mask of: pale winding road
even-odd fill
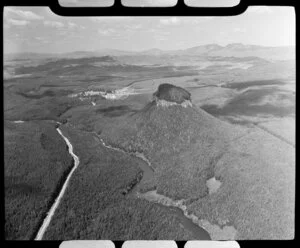
[[[79,164],[79,160],[78,156],[74,154],[73,149],[73,147],[69,140],[63,135],[61,130],[58,127],[57,129],[56,129],[61,136],[62,136],[66,143],[69,149],[69,152],[73,158],[74,162],[74,165],[67,178],[63,185],[62,189],[61,190],[54,203],[47,214],[46,218],[44,219],[43,223],[38,232],[35,238],[35,240],[42,240],[44,234],[51,221],[52,218],[64,194],[69,182],[72,175],[78,166]]]
[[[73,151],[73,147],[69,140],[63,134],[61,130],[57,128],[58,133],[62,136],[69,148],[69,152],[73,158],[74,162],[74,165],[62,187],[59,194],[55,200],[54,204],[52,205],[37,234],[34,240],[42,240],[44,235],[59,204],[64,194],[69,182],[72,175],[78,166],[79,164],[79,159],[77,155]],[[201,227],[196,224],[187,216],[185,214],[179,207],[166,206],[160,205],[162,206],[173,214],[177,215],[179,218],[181,223],[184,227],[186,229],[193,233],[197,239],[202,239],[209,240],[210,238],[209,234]],[[141,168],[143,171],[143,179],[148,176],[148,177],[153,176],[154,171],[149,160],[142,154],[136,153],[127,152],[119,148],[111,146],[107,144],[97,135],[101,142],[103,146],[109,149],[113,150],[137,157],[142,160],[146,163],[148,168],[142,167]],[[134,193],[136,191],[137,189],[134,190]]]

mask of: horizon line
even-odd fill
[[[204,46],[212,45],[216,45],[224,48],[230,45],[235,44],[241,44],[245,46],[250,46],[267,47],[271,48],[282,47],[295,47],[295,45],[283,45],[273,46],[263,45],[251,44],[247,44],[239,42],[232,42],[234,43],[229,43],[226,45],[222,45],[215,43],[209,43],[201,45],[189,47],[178,49],[174,49],[166,50],[155,47],[150,48],[141,50],[123,50],[116,48],[103,48],[95,50],[77,50],[66,52],[49,52],[51,53],[43,52],[28,51],[20,52],[10,52],[6,53],[4,50],[4,55],[21,54],[27,53],[38,54],[52,54],[54,55],[71,53],[82,52],[98,52],[108,50],[113,50],[123,52],[130,52],[134,53],[139,52],[145,52],[151,50],[159,50],[165,52],[178,51],[182,51],[193,48]]]

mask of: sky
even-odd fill
[[[4,7],[4,53],[28,52],[49,53],[59,53],[77,51],[92,51],[110,48],[122,50],[137,51],[155,48],[166,50],[184,49],[196,46],[214,43],[225,46],[230,43],[239,43],[269,46],[280,46],[295,45],[295,12],[293,7],[257,6],[251,6],[243,13],[237,16],[219,17],[214,16],[206,17],[135,17],[98,17],[63,17],[55,14],[47,7]]]

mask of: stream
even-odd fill
[[[98,134],[94,133],[100,141],[103,146],[109,149],[124,153],[138,158],[144,161],[138,165],[143,172],[142,179],[128,192],[128,196],[143,199],[144,199],[150,202],[153,202],[159,205],[170,213],[177,216],[181,226],[185,229],[192,233],[197,240],[211,240],[210,236],[206,230],[199,225],[199,221],[197,217],[188,213],[184,204],[184,200],[179,200],[175,201],[165,196],[159,194],[155,191],[149,191],[145,193],[139,193],[139,185],[148,180],[154,177],[154,170],[152,166],[150,161],[141,153],[137,152],[128,152],[116,147],[113,147],[105,143],[102,138],[100,138]],[[79,159],[77,155],[73,151],[73,147],[68,138],[65,137],[59,127],[57,127],[57,131],[65,141],[68,147],[70,155],[72,156],[74,161],[74,165],[72,169],[68,175],[54,203],[51,207],[44,220],[42,225],[39,230],[34,240],[42,240],[44,234],[51,221],[52,218],[64,194],[70,180],[74,172],[79,164]]]
[[[150,161],[141,153],[135,152],[128,152],[123,150],[119,148],[113,147],[105,143],[102,138],[101,138],[95,133],[97,137],[100,141],[104,147],[127,154],[132,155],[143,160],[145,163],[138,164],[140,168],[143,172],[143,176],[141,180],[138,184],[133,187],[129,193],[131,196],[149,201],[158,204],[172,214],[177,216],[179,220],[181,225],[187,230],[191,232],[197,240],[212,240],[208,232],[198,224],[199,222],[198,218],[194,215],[187,212],[187,207],[183,204],[184,200],[179,200],[175,201],[165,196],[159,194],[155,191],[149,191],[145,193],[141,193],[138,191],[139,185],[148,180],[154,177],[154,170],[152,166]]]

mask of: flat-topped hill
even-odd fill
[[[112,123],[111,117],[107,126],[101,130],[101,136],[106,143],[130,152],[139,151],[150,161],[155,172],[154,177],[140,185],[140,191],[147,192],[155,190],[159,194],[175,200],[185,200],[188,211],[201,221],[201,225],[207,230],[213,240],[236,239],[292,239],[294,234],[294,172],[295,168],[294,155],[294,148],[268,133],[255,127],[249,128],[224,122],[214,117],[195,105],[185,105],[190,102],[190,93],[183,89],[169,84],[162,84],[154,94],[154,101],[148,104],[142,109],[130,115],[126,115]],[[212,193],[209,186],[210,180],[216,180],[220,182],[217,190]]]
[[[163,100],[180,104],[187,100],[190,101],[191,101],[191,94],[186,90],[180,87],[165,83],[166,84],[163,84],[159,85],[158,90],[152,95],[154,96],[156,100]]]

